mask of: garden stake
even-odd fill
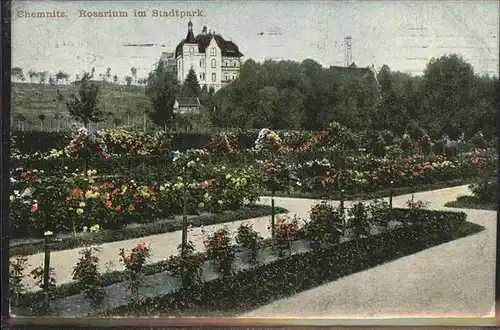
[[[272,191],[271,194],[271,227],[272,237],[274,240],[275,234],[275,206],[274,195],[274,191]]]
[[[393,203],[393,181],[390,181],[390,187],[389,191],[390,195],[389,198],[389,205],[392,211]]]
[[[340,192],[340,211],[342,219],[343,227],[343,234],[345,237],[346,223],[345,213],[344,206],[344,191],[343,188]]]
[[[50,307],[49,284],[50,261],[50,241],[52,233],[50,232],[45,232],[44,237],[44,248],[45,248],[43,277],[44,277],[43,281],[44,301],[44,311],[48,311]]]

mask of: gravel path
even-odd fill
[[[118,253],[120,248],[130,249],[139,243],[145,240],[152,248],[151,263],[167,259],[171,255],[177,254],[177,247],[181,241],[181,232],[178,231],[135,239],[102,244],[99,254],[101,272],[109,270],[123,270],[124,268],[119,261]],[[51,252],[51,265],[55,270],[57,283],[61,284],[71,282],[71,272],[79,256],[80,248]],[[447,202],[455,199],[460,195],[468,194],[467,185],[428,192],[415,194],[416,199],[428,200],[432,203],[430,207],[443,205]],[[310,207],[319,200],[287,198],[275,198],[276,206],[280,206],[290,210],[290,215],[296,214],[302,218],[306,218]],[[487,232],[491,234],[488,238],[485,254],[486,258],[492,258],[485,275],[493,278],[494,270],[490,271],[494,265],[494,247],[495,231],[493,221],[488,220],[488,224],[484,224],[478,221],[493,218],[496,212],[490,212],[491,216],[487,217],[480,214],[477,222],[475,217],[470,216],[472,221],[485,225],[490,225]],[[243,223],[252,223],[255,229],[265,238],[270,237],[270,232],[267,228],[270,221],[270,216],[256,218],[233,222],[225,224],[230,231],[234,231]],[[224,224],[189,229],[188,237],[194,244],[197,250],[203,251],[203,229],[206,234],[221,228]],[[44,253],[39,253],[28,257],[28,262],[31,266],[30,270],[39,265],[43,265]],[[482,261],[484,257],[478,258],[472,251],[460,252],[465,248],[460,247],[456,254],[473,259],[475,263]],[[402,207],[412,195],[402,195],[394,198],[393,203],[394,207]],[[268,313],[275,314],[274,307],[267,307],[256,312],[255,316]],[[28,277],[24,280],[30,290],[38,290],[33,280]],[[329,308],[330,304],[324,301],[324,312],[336,311],[335,307]],[[262,197],[260,202],[270,205],[270,197]],[[422,265],[431,268],[437,267],[429,262]],[[486,268],[482,266],[470,268],[475,271]],[[292,308],[286,307],[285,311],[291,310],[290,314],[296,314]],[[461,240],[464,241],[472,239],[475,243],[475,236]],[[302,306],[300,310],[305,313],[308,309]],[[467,267],[468,261],[463,261],[464,267]],[[281,308],[277,307],[276,313],[280,313]],[[340,307],[345,302],[339,301]],[[386,279],[391,277],[381,276]],[[481,237],[486,233],[480,233]],[[347,202],[346,207],[351,203]],[[487,239],[483,237],[481,241]],[[321,312],[321,308],[316,311]],[[463,273],[469,273],[470,270]]]
[[[300,293],[288,298],[277,301],[245,314],[241,317],[326,317],[330,318],[363,317],[367,318],[380,317],[427,317],[431,316],[452,317],[490,317],[494,315],[496,255],[496,227],[497,215],[495,211],[448,209],[467,212],[467,221],[484,226],[486,230],[474,235],[433,247],[412,255],[343,278]],[[466,186],[457,187],[415,194],[416,199],[431,201],[430,209],[445,209],[444,204],[460,195],[469,194]],[[403,203],[409,196],[401,196],[394,199],[396,205]]]

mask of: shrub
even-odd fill
[[[274,240],[275,244],[281,256],[285,249],[290,247],[291,241],[298,239],[300,234],[300,228],[298,219],[296,216],[292,217],[286,216],[278,216],[275,224],[274,233]]]
[[[370,216],[370,220],[374,223],[384,228],[386,228],[390,219],[391,215],[391,209],[389,203],[388,203],[381,199],[370,202],[368,207]]]
[[[260,242],[263,238],[254,230],[252,225],[247,225],[241,224],[237,231],[236,240],[237,244],[244,248],[248,250],[249,254],[248,256],[249,262],[253,264],[256,263],[256,260]]]
[[[90,299],[92,305],[97,307],[102,301],[105,295],[101,275],[98,268],[99,258],[95,255],[100,249],[96,247],[89,247],[80,251],[80,257],[72,272],[73,280],[77,281],[83,289],[81,290],[86,298]]]
[[[11,304],[12,306],[16,306],[19,301],[20,297],[26,292],[26,288],[23,282],[26,275],[24,273],[26,269],[29,265],[27,262],[28,259],[24,256],[19,256],[15,258],[15,261],[10,261],[10,282],[9,284]]]
[[[348,225],[349,228],[353,229],[353,233],[354,237],[359,238],[363,236],[369,236],[370,232],[370,228],[368,220],[368,209],[366,205],[362,202],[357,202],[348,210],[348,214],[349,218]]]
[[[173,276],[177,276],[182,277],[184,287],[194,284],[200,281],[202,269],[202,265],[204,261],[203,257],[199,254],[194,253],[195,248],[192,242],[188,242],[186,248],[182,254],[182,243],[177,248],[179,254],[175,256],[170,256],[167,262],[166,271],[170,272]]]
[[[144,276],[143,272],[143,268],[151,253],[150,249],[146,243],[142,242],[132,249],[130,254],[127,256],[123,248],[119,252],[120,260],[124,265],[126,269],[124,274],[128,283],[128,287],[131,294],[131,298],[134,302],[138,302],[139,298],[139,287],[141,283]]]
[[[235,252],[231,244],[231,238],[229,233],[226,227],[218,230],[204,240],[204,244],[207,253],[207,257],[213,261],[216,265],[216,269],[221,275],[225,276],[231,273],[232,264],[234,260],[235,256]]]
[[[498,200],[498,178],[485,177],[485,178],[474,184],[469,187],[473,194],[478,198],[480,202],[485,203],[496,203]]]
[[[333,243],[337,242],[342,234],[342,230],[344,226],[344,221],[340,210],[325,201],[321,201],[323,202],[313,205],[310,212],[310,221],[305,224],[304,229],[304,233],[306,238],[311,241],[314,247],[320,247],[322,243]]]

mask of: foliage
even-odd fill
[[[391,217],[391,209],[389,203],[388,203],[381,199],[378,199],[371,202],[368,206],[370,217],[370,221],[382,227],[383,228],[387,228],[389,221]]]
[[[177,249],[179,252],[179,254],[175,256],[170,256],[167,261],[167,265],[166,270],[174,276],[180,276],[184,275],[183,282],[185,286],[193,285],[201,281],[201,277],[202,267],[204,261],[203,257],[199,254],[195,253],[195,249],[192,242],[188,242],[188,243],[183,253],[182,248],[182,244],[179,245]]]
[[[216,264],[217,270],[221,275],[226,276],[231,273],[232,264],[234,260],[235,256],[235,250],[233,246],[231,246],[231,238],[229,233],[226,227],[218,230],[211,235],[207,236],[204,241],[204,245],[207,253],[207,257],[212,260]]]
[[[299,238],[300,232],[299,220],[296,216],[290,217],[285,215],[283,216],[279,216],[277,217],[274,229],[274,240],[275,244],[278,249],[280,254],[283,254],[284,250],[288,248],[291,252],[290,246],[291,242]]]
[[[142,282],[144,276],[143,271],[144,266],[150,256],[151,252],[150,248],[145,242],[141,242],[135,247],[131,251],[129,255],[125,255],[125,251],[122,247],[119,254],[120,258],[120,262],[124,264],[126,270],[125,274],[127,282],[131,294],[131,298],[136,304],[139,300],[139,288]]]
[[[260,241],[263,239],[258,232],[253,229],[253,225],[249,225],[241,224],[237,231],[236,238],[236,242],[242,247],[248,250],[249,253],[248,258],[250,263],[255,264],[257,260],[258,249]]]
[[[80,257],[72,272],[73,280],[77,281],[81,285],[84,296],[89,299],[94,306],[98,306],[104,298],[105,294],[101,277],[98,267],[99,263],[99,259],[95,254],[100,250],[95,247],[89,247],[80,251]]]
[[[498,199],[498,177],[485,176],[483,179],[474,184],[469,187],[475,197],[482,203],[497,203]]]
[[[153,123],[158,126],[165,129],[173,123],[174,107],[176,96],[179,89],[177,78],[173,75],[167,72],[163,61],[159,61],[156,66],[155,70],[150,73],[148,77],[145,92],[150,99],[152,104],[152,109],[148,114]]]
[[[325,201],[323,201],[312,206],[310,212],[310,221],[306,223],[303,229],[306,237],[311,243],[314,248],[319,248],[325,243],[337,243],[342,234],[344,226],[344,220],[339,208],[336,208]]]
[[[368,236],[370,233],[370,227],[368,213],[368,209],[364,202],[358,202],[353,204],[351,208],[347,212],[349,217],[347,222],[348,228],[353,229],[353,233],[354,237],[359,238],[364,236]]]
[[[24,256],[19,256],[9,262],[9,267],[10,272],[9,277],[10,301],[12,306],[16,306],[18,303],[20,298],[26,291],[26,287],[23,281],[26,276],[24,273],[26,269],[29,265],[27,262],[28,258]]]
[[[196,311],[210,312],[215,315],[226,316],[237,314],[244,310],[252,310],[284,296],[292,295],[338,279],[347,275],[367,269],[448,241],[476,233],[485,228],[465,222],[466,215],[462,213],[420,210],[427,221],[415,226],[404,226],[376,235],[332,245],[319,250],[314,250],[279,259],[232,275],[205,283],[201,286],[193,286],[173,292],[163,297],[157,297],[147,300],[140,306],[123,307],[99,315],[119,316],[170,315],[196,316]],[[450,227],[451,231],[443,230]]]
[[[67,105],[70,116],[81,121],[86,128],[90,122],[98,123],[104,121],[107,115],[104,111],[100,110],[99,105],[99,86],[96,84],[90,81],[94,73],[94,69],[91,74],[85,73],[78,83],[78,94],[72,93],[68,100]]]
[[[197,75],[193,68],[191,68],[188,73],[182,85],[181,91],[181,95],[185,97],[196,97],[200,96],[201,92],[201,88],[198,80]]]
[[[94,132],[89,134],[88,135],[87,128],[83,127],[79,129],[77,134],[64,149],[65,154],[71,157],[75,157],[80,158],[86,160],[93,157],[109,158],[110,156],[107,151],[107,146],[98,134]]]

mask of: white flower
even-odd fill
[[[53,232],[51,231],[45,231],[44,234],[44,236],[49,236],[53,235]]]

